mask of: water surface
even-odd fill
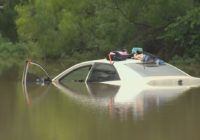
[[[110,87],[103,85],[100,86],[96,85],[91,86],[89,93],[88,88],[83,85],[79,85],[79,87],[71,90],[77,90],[75,97],[70,91],[64,91],[57,88],[54,85],[44,86],[33,84],[29,84],[27,88],[28,92],[28,96],[24,94],[21,82],[21,78],[16,74],[12,74],[8,73],[1,76],[0,81],[0,139],[3,140],[83,140],[163,140],[200,140],[200,88],[195,88],[171,98],[160,96],[157,94],[150,96],[138,95],[136,99],[132,102],[121,104],[115,104],[113,98],[119,87]],[[106,95],[101,95],[102,92]]]

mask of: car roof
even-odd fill
[[[117,64],[115,63],[120,64],[134,63],[143,63],[139,60],[131,59],[127,59],[119,61],[110,61],[106,59],[99,59],[97,60],[93,60],[82,62],[83,63],[102,63],[113,64]]]

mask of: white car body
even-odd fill
[[[145,92],[151,94],[163,93],[163,96],[167,97],[176,96],[180,93],[187,90],[191,88],[200,86],[200,78],[194,77],[171,65],[167,63],[162,65],[150,64],[143,64],[140,60],[129,59],[121,61],[112,61],[112,63],[105,59],[97,60],[83,62],[75,65],[64,71],[54,78],[53,77],[52,82],[55,86],[64,91],[66,91],[66,87],[61,84],[61,80],[74,71],[80,68],[90,65],[91,67],[86,75],[85,79],[75,80],[81,82],[85,82],[86,86],[89,83],[99,83],[119,86],[120,87],[115,97],[114,96],[114,101],[119,103],[128,102],[132,102],[134,98],[138,96],[140,92],[141,93]],[[115,69],[120,79],[116,80],[90,81],[91,77],[91,71],[92,73],[95,66],[100,64],[105,64],[105,66],[114,66]]]

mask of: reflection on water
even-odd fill
[[[84,105],[88,105],[88,103],[90,107],[94,107],[97,106],[102,109],[106,107],[108,109],[109,113],[112,118],[116,116],[120,117],[121,120],[126,120],[127,116],[131,117],[135,120],[139,120],[143,119],[144,115],[152,109],[155,108],[153,109],[159,110],[160,107],[166,104],[170,101],[182,95],[188,89],[187,87],[171,88],[157,88],[159,89],[153,88],[155,89],[139,87],[135,88],[127,86],[119,86],[100,83],[94,83],[72,82],[68,82],[68,84],[56,83],[53,84],[60,89],[67,96],[76,100],[76,102],[82,103]]]
[[[37,104],[38,102],[42,102],[43,101],[39,101],[46,97],[51,87],[49,84],[49,86],[45,85],[47,86],[43,86],[36,84],[32,83],[28,83],[30,84],[27,84],[27,87],[23,87],[23,91],[25,98],[26,102],[28,105]]]
[[[0,78],[0,86],[1,90],[0,97],[0,140],[64,140],[68,139],[73,140],[123,140],[121,139],[131,140],[135,139],[140,140],[189,140],[187,139],[198,140],[200,136],[199,132],[200,128],[200,101],[200,88],[195,88],[186,92],[182,92],[166,90],[152,90],[133,91],[134,96],[129,96],[133,98],[126,102],[125,99],[118,95],[123,93],[122,87],[112,86],[101,84],[90,84],[78,83],[72,87],[66,86],[55,87],[54,85],[49,85],[43,86],[32,83],[27,83],[27,92],[25,95],[21,86],[21,79],[17,79],[15,75],[9,77],[5,76]],[[26,104],[28,98],[31,104]]]

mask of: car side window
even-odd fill
[[[63,85],[67,85],[77,82],[85,82],[87,76],[91,68],[91,65],[87,66],[86,66],[78,68],[69,73],[62,78],[60,79],[60,83],[65,84]]]
[[[100,82],[109,81],[120,80],[119,76],[114,66],[110,64],[96,63],[92,69],[88,79],[87,82]]]

